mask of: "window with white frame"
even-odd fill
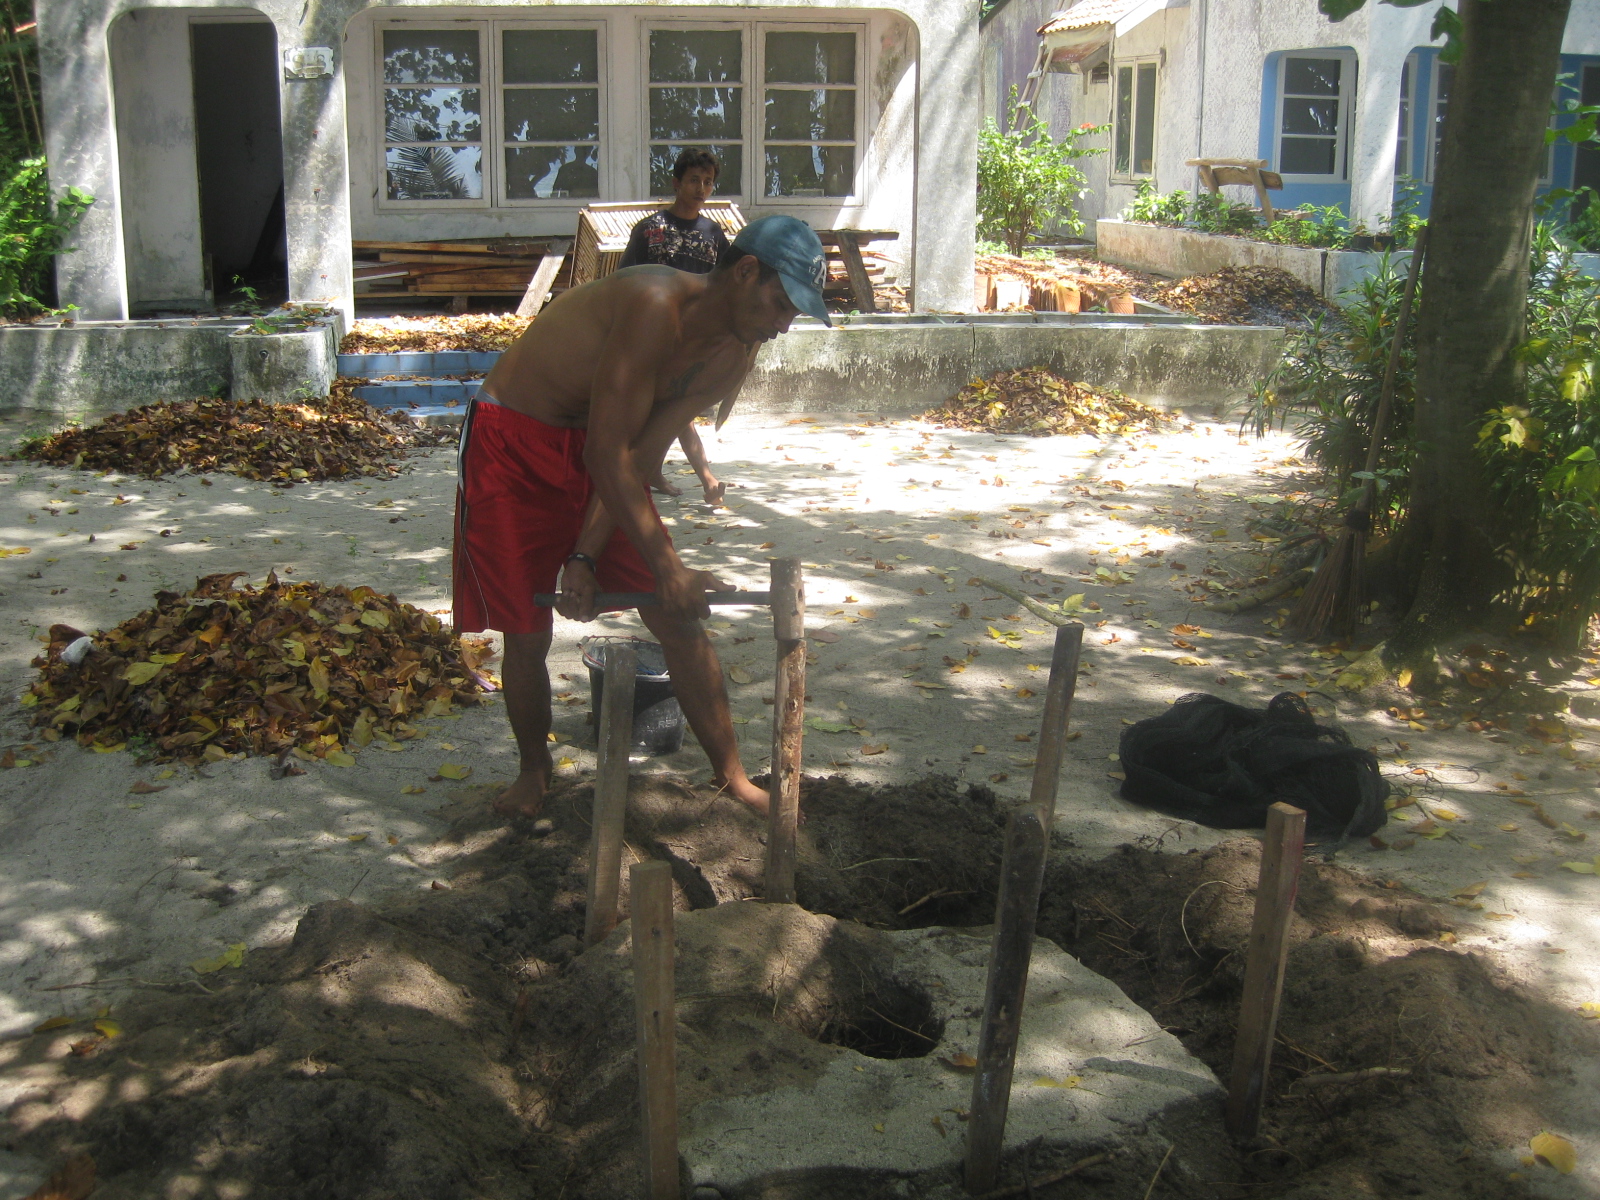
[[[854,192],[857,145],[857,34],[822,30],[767,30],[764,35],[763,195],[767,197],[846,197]]]
[[[510,201],[542,199],[591,199],[599,197],[601,108],[599,32],[594,28],[502,28],[500,86],[505,198]]]
[[[1119,62],[1115,68],[1116,86],[1113,111],[1113,174],[1124,179],[1153,176],[1156,123],[1158,64],[1155,59],[1130,62]]]
[[[1399,93],[1396,150],[1394,171],[1397,179],[1413,176],[1415,172],[1412,151],[1412,125],[1414,117],[1415,86],[1418,70],[1418,56],[1413,52],[1403,61]]]
[[[575,28],[511,23],[454,23],[447,29],[408,24],[381,27],[379,46],[386,202],[406,207],[475,207],[593,199],[600,193],[602,107],[600,30],[597,26]]]
[[[661,197],[673,193],[672,165],[683,148],[707,148],[720,159],[719,190],[726,195],[741,195],[743,173],[745,73],[744,66],[745,34],[743,28],[656,28],[648,33],[648,89],[649,169],[652,193]]]
[[[1283,55],[1279,61],[1276,154],[1276,169],[1285,179],[1300,182],[1327,182],[1347,179],[1347,143],[1352,99],[1355,91],[1356,62],[1353,54],[1335,51],[1318,51]]]
[[[391,201],[421,201],[431,203],[480,202],[484,199],[482,95],[483,55],[479,27],[441,29],[386,28],[381,31],[381,66],[386,194]]]

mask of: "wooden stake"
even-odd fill
[[[515,314],[519,317],[536,317],[541,310],[557,275],[565,260],[564,254],[552,251],[544,255],[536,269]]]
[[[799,558],[771,560],[770,594],[776,644],[768,843],[764,893],[766,902],[795,903],[796,838],[798,828],[806,670],[806,657],[803,568]]]
[[[1258,1129],[1275,1032],[1304,843],[1305,811],[1281,802],[1269,807],[1257,893],[1250,937],[1233,1066],[1225,1118],[1227,1130],[1236,1138],[1252,1138]]]
[[[584,940],[590,946],[605,938],[616,925],[623,835],[626,812],[635,687],[636,654],[632,645],[614,642],[605,648],[598,760],[591,819],[590,860]]]
[[[860,245],[856,232],[852,230],[835,230],[834,234],[858,310],[868,314],[876,312],[875,293],[861,256]]]
[[[1083,625],[1075,623],[1058,628],[1055,639],[1030,797],[1030,802],[1039,810],[1046,833],[1052,828],[1065,743],[1075,690],[1083,633]]]
[[[671,867],[664,861],[636,863],[630,869],[634,977],[642,1136],[644,1195],[648,1200],[680,1200],[676,1078],[674,975],[674,938]]]
[[[996,922],[970,1109],[965,1177],[967,1191],[983,1195],[995,1187],[1001,1157],[1017,1044],[1046,857],[1047,833],[1039,812],[1030,808],[1013,813],[1008,823]]]

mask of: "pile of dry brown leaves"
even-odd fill
[[[1172,420],[1167,414],[1120,393],[1079,383],[1042,368],[1035,367],[1000,372],[967,385],[945,406],[929,413],[923,418],[940,426],[1000,433],[1022,433],[1040,436],[1054,434],[1087,433],[1099,436],[1148,431]]]
[[[1169,308],[1197,316],[1203,323],[1224,324],[1259,323],[1263,321],[1303,320],[1312,314],[1327,308],[1326,303],[1306,286],[1282,269],[1264,266],[1224,267],[1207,275],[1195,276],[1161,285],[1149,293],[1148,298]]]
[[[480,670],[489,655],[482,640],[461,640],[432,616],[368,587],[328,586],[313,582],[283,583],[270,574],[262,587],[233,586],[243,572],[202,577],[188,593],[158,592],[155,605],[93,639],[93,650],[75,666],[62,652],[84,634],[66,625],[51,626],[48,650],[33,662],[41,674],[22,699],[50,742],[70,735],[83,745],[105,753],[131,745],[160,761],[202,762],[238,753],[269,754],[293,750],[343,766],[354,764],[348,749],[382,742],[387,747],[420,735],[408,719],[442,716],[455,704],[475,704],[495,683]]]
[[[451,350],[484,352],[506,350],[529,327],[533,318],[518,317],[513,313],[378,318],[355,321],[341,343],[340,352],[346,354],[363,354],[446,351]]]
[[[65,430],[23,445],[18,456],[69,467],[155,477],[187,470],[194,473],[225,472],[274,483],[395,475],[407,449],[423,440],[409,421],[374,408],[342,391],[327,398],[291,404],[206,398],[179,402],[160,402],[108,416],[92,425]]]

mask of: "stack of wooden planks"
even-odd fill
[[[540,268],[551,257],[564,255],[571,239],[492,238],[475,240],[419,242],[353,241],[355,283],[359,296],[408,295],[461,297],[476,296],[523,296]],[[552,291],[563,286],[558,276],[549,281]]]

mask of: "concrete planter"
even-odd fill
[[[1204,233],[1193,230],[1107,219],[1096,221],[1098,258],[1135,269],[1176,277],[1210,273],[1228,266],[1267,266],[1281,268],[1323,298],[1334,301],[1380,270],[1385,255],[1380,252],[1340,251],[1271,244],[1244,238]],[[1397,271],[1405,271],[1411,251],[1396,251],[1388,254]]]
[[[237,330],[229,338],[230,368],[230,396],[235,399],[264,399],[280,402],[302,395],[326,396],[338,373],[337,354],[345,323],[337,311],[321,307],[291,306],[270,312],[263,320]],[[304,328],[272,328],[292,321]]]

